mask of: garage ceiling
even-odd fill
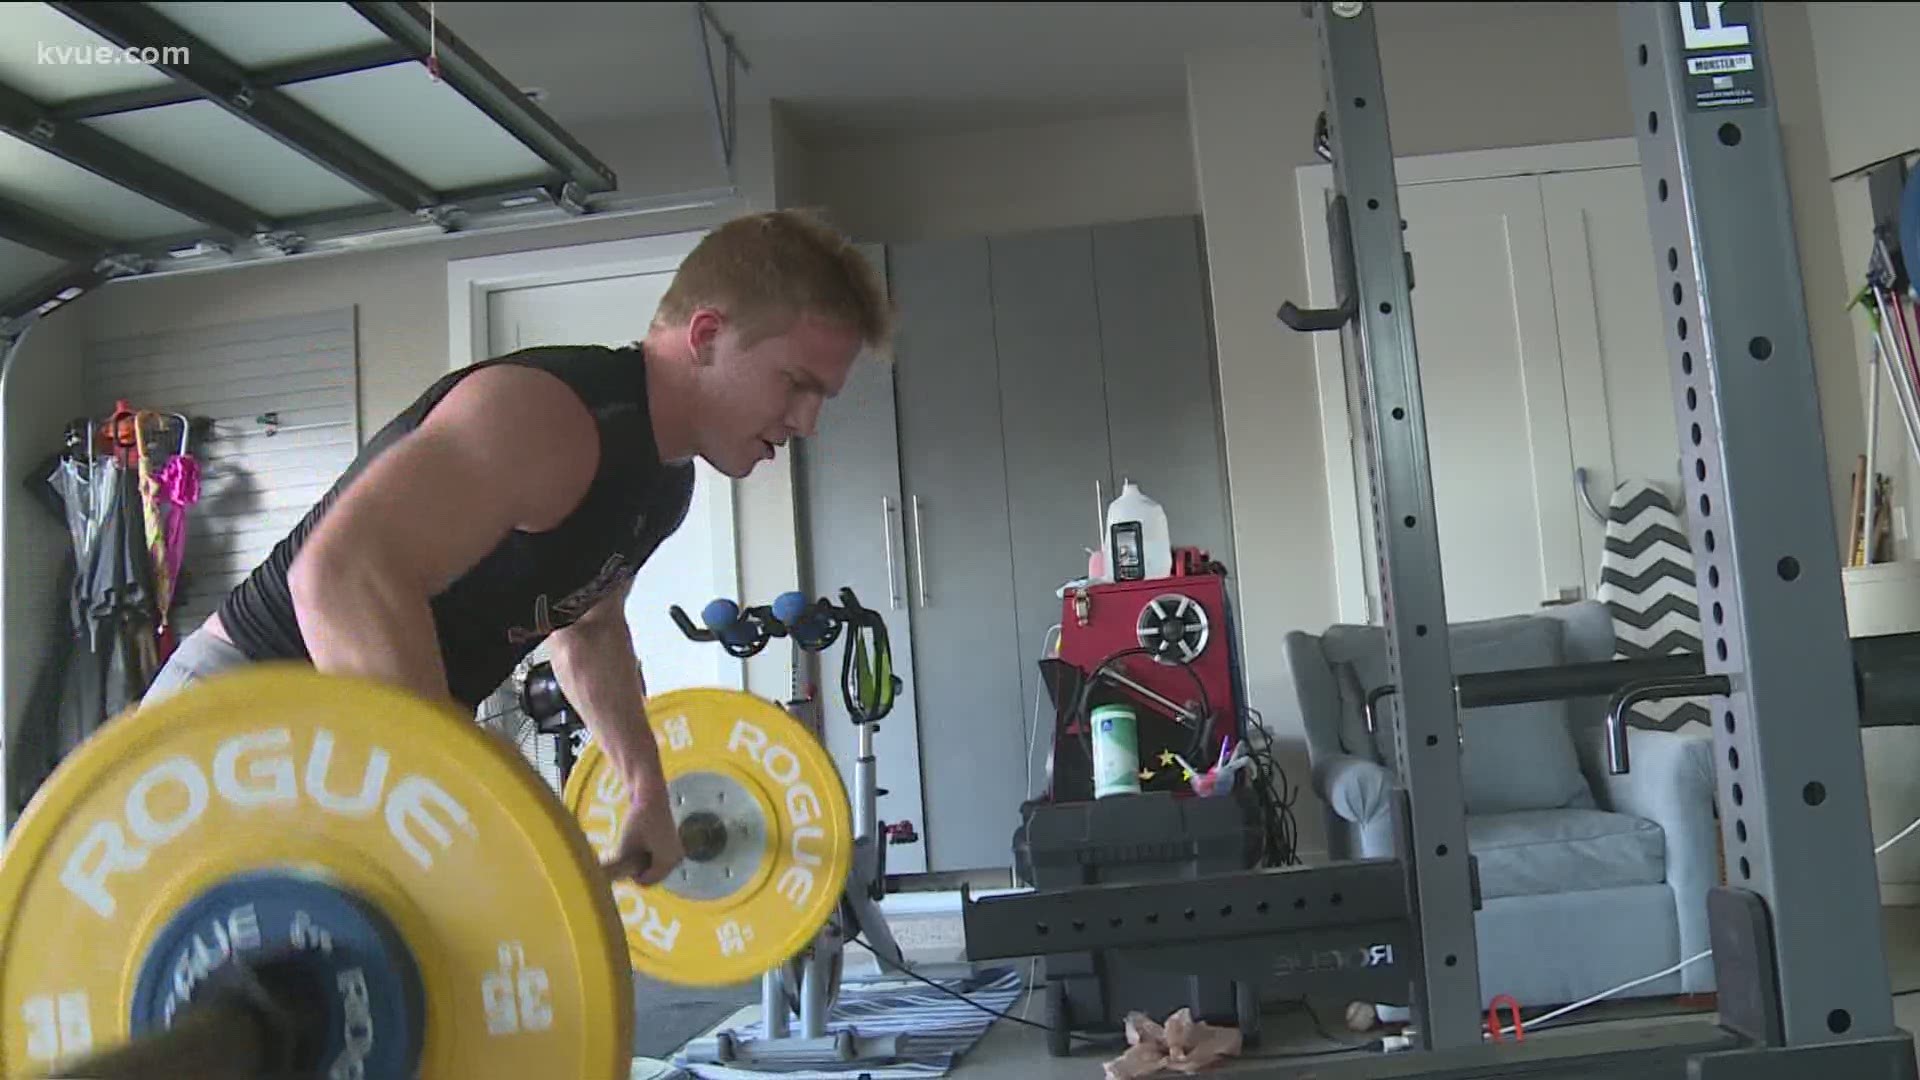
[[[226,265],[243,259],[296,254],[397,229],[449,231],[498,214],[563,216],[586,211],[618,187],[613,173],[420,4],[404,2],[298,3],[114,3],[0,3],[0,338],[23,316],[43,313],[109,277],[186,264]]]
[[[1060,120],[1141,108],[1179,107],[1186,94],[1186,61],[1192,53],[1229,47],[1279,48],[1299,64],[1314,64],[1310,25],[1297,2],[998,2],[991,0],[892,2],[712,0],[709,7],[751,61],[752,71],[740,84],[741,105],[780,101],[810,147]],[[541,106],[564,123],[578,128],[702,114],[705,88],[689,3],[597,3],[587,0],[503,4],[492,0],[439,0],[438,13],[502,70],[545,92]],[[1551,5],[1423,0],[1376,4],[1383,35],[1416,34],[1425,30],[1592,13],[1592,0],[1559,0]]]
[[[714,0],[710,7],[753,63],[740,86],[742,105],[781,101],[811,143],[827,143],[1045,120],[1178,102],[1185,94],[1185,55],[1193,50],[1237,44],[1307,43],[1309,28],[1297,3],[1049,2],[745,2]],[[528,4],[441,0],[438,13],[501,67],[546,92],[541,105],[571,125],[695,114],[704,109],[701,61],[692,44],[691,5],[680,3],[607,4],[573,0]]]
[[[0,340],[33,314],[113,276],[217,267],[599,213],[710,205],[732,196],[730,189],[646,197],[618,192],[616,178],[562,128],[695,114],[725,130],[727,73],[737,50],[752,62],[736,81],[740,106],[780,100],[799,130],[823,140],[849,140],[1024,122],[1180,102],[1190,53],[1220,46],[1303,45],[1307,26],[1296,3],[513,3],[445,2],[0,3]],[[1514,4],[1381,3],[1381,25],[1403,31],[1512,17]],[[144,44],[163,49],[132,62],[97,62],[102,52]],[[437,36],[439,78],[424,63]]]

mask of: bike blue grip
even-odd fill
[[[715,598],[702,609],[702,620],[707,629],[724,642],[731,644],[745,644],[751,639],[741,622],[739,606],[732,600],[725,598]]]
[[[788,628],[795,641],[804,649],[817,649],[822,647],[834,627],[829,617],[811,608],[800,592],[787,592],[774,600],[773,609],[775,614]]]
[[[795,628],[806,612],[807,604],[804,595],[797,591],[788,591],[777,596],[772,603],[772,611],[778,620],[791,629]]]

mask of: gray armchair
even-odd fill
[[[1680,732],[1632,731],[1630,773],[1611,777],[1606,772],[1603,698],[1462,710],[1464,780],[1469,846],[1478,863],[1483,906],[1476,916],[1483,1008],[1497,995],[1509,995],[1528,1008],[1573,1002],[1679,963],[1709,949],[1705,894],[1719,881],[1711,732],[1697,724]],[[1386,681],[1385,632],[1379,627],[1336,625],[1321,635],[1289,633],[1284,646],[1305,724],[1314,789],[1327,808],[1330,856],[1337,859],[1396,855],[1391,809],[1391,696],[1379,702],[1379,732],[1368,732],[1363,707],[1368,692]],[[1588,601],[1514,617],[1456,625],[1450,630],[1455,670],[1469,672],[1602,661],[1614,656],[1613,626],[1605,605]],[[1712,991],[1714,983],[1710,957],[1617,996],[1622,998]]]

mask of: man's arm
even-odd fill
[[[514,530],[544,531],[557,525],[584,497],[598,466],[599,434],[585,405],[562,381],[538,369],[504,365],[470,374],[434,408],[422,425],[381,454],[339,497],[297,555],[289,571],[289,585],[302,635],[317,670],[390,682],[435,701],[449,700],[448,682],[429,602]]]
[[[624,607],[632,582],[599,602],[576,622],[552,635],[547,643],[549,657],[564,695],[624,780],[630,802],[665,802],[665,785],[656,743],[645,710],[645,688]]]
[[[549,655],[562,691],[623,780],[628,799],[619,842],[605,866],[617,878],[630,878],[646,886],[664,880],[685,855],[672,814],[655,738],[645,712],[645,690],[624,609],[629,586],[602,600],[582,618],[548,638]]]

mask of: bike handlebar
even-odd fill
[[[704,643],[718,642],[732,656],[743,659],[757,655],[773,637],[786,636],[790,632],[767,605],[742,609],[730,600],[722,598],[710,602],[701,610],[706,629],[697,628],[679,605],[670,607],[670,615],[681,632],[692,641]]]
[[[784,594],[772,604],[742,609],[725,598],[708,603],[701,613],[707,628],[700,628],[678,604],[670,607],[670,616],[684,635],[694,642],[719,643],[730,655],[743,659],[759,654],[773,637],[790,637],[806,652],[824,652],[846,632],[847,646],[842,662],[842,691],[851,719],[860,724],[875,723],[889,714],[903,682],[893,673],[890,645],[883,616],[861,604],[851,588],[841,588],[838,606],[823,598],[807,604],[798,592]],[[521,687],[521,708],[533,719],[543,722],[571,709],[549,664],[535,665]]]
[[[851,588],[842,588],[839,606],[823,598],[809,603],[797,592],[782,594],[773,604],[740,608],[725,597],[709,602],[701,613],[705,628],[697,627],[679,604],[670,607],[670,616],[685,637],[701,643],[720,643],[730,654],[743,659],[757,654],[775,637],[791,637],[804,650],[817,653],[833,645],[845,628],[871,629],[880,623],[880,615],[860,603]]]
[[[847,651],[842,663],[843,693],[856,723],[876,722],[888,714],[902,683],[894,673],[884,617],[860,603],[852,588],[841,588],[839,605],[823,598],[809,603],[797,592],[784,593],[771,604],[742,608],[724,598],[710,602],[701,613],[707,628],[699,629],[677,604],[669,612],[682,633],[692,641],[719,644],[732,656],[743,659],[759,654],[774,637],[789,637],[804,651],[821,653],[847,633]]]

